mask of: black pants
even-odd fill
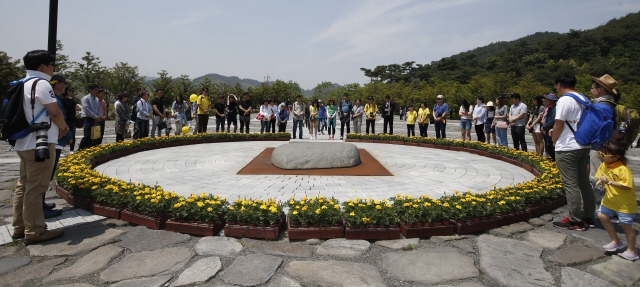
[[[342,138],[344,134],[345,124],[346,126],[346,131],[348,135],[350,132],[350,121],[341,121],[341,138]]]
[[[285,132],[286,130],[286,122],[284,123],[279,123],[278,126],[278,132],[281,133]]]
[[[485,134],[484,132],[485,124],[483,123],[484,124],[475,125],[475,131],[479,142],[486,142]]]
[[[547,134],[543,133],[543,138],[545,146],[545,150],[550,157],[555,161],[555,147],[553,144],[552,138]]]
[[[371,128],[371,133],[374,134],[375,134],[375,119],[367,119],[366,122],[366,134],[369,134],[370,126]]]
[[[198,133],[203,133],[207,131],[207,127],[209,118],[209,115],[205,114],[199,114],[197,115],[198,125]]]
[[[415,136],[415,124],[407,124],[407,135],[408,137],[413,136]]]
[[[138,139],[145,138],[149,136],[149,120],[145,120],[138,118],[136,121],[138,128],[137,134],[138,133],[137,137]]]
[[[269,125],[272,133],[275,133],[276,119],[272,119],[269,121]],[[269,128],[268,128],[266,132],[268,132]]]
[[[248,135],[249,131],[250,116],[241,115],[240,117],[239,115],[240,127],[240,133],[242,133],[246,125],[246,132]]]
[[[434,125],[435,125],[436,138],[446,138],[446,123],[442,121],[435,121]]]
[[[426,124],[419,125],[419,132],[421,137],[427,137],[428,124],[424,123]]]
[[[69,127],[70,132],[73,132],[73,138],[71,139],[71,143],[69,143],[70,150],[72,153],[75,149],[76,138],[75,137],[77,130],[75,119],[75,117],[73,120],[67,123],[67,124]]]
[[[514,148],[517,150],[527,151],[527,144],[525,140],[525,127],[523,126],[513,126],[511,127],[511,131],[512,139],[514,144]]]
[[[83,134],[83,138],[82,138],[78,148],[79,151],[93,146],[93,141],[91,138],[91,129],[95,122],[95,119],[87,117],[84,117]]]
[[[393,134],[393,115],[386,115],[388,116],[384,116],[383,133],[386,134],[387,134],[387,124],[389,127],[389,134]]]
[[[137,117],[136,119],[132,121],[134,125],[133,128],[132,139],[137,139],[138,137],[138,130]]]

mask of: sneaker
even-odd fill
[[[588,227],[583,221],[577,222],[573,222],[567,217],[565,217],[562,221],[558,222],[553,222],[553,226],[560,229],[569,230],[584,231],[588,229]]]
[[[628,251],[626,251],[617,255],[623,258],[631,261],[635,261],[640,259],[640,258],[637,253],[631,253]]]
[[[595,228],[595,222],[593,218],[583,218],[583,222],[589,227],[591,228]]]
[[[56,206],[56,204],[54,203],[46,203],[46,201],[43,205],[43,208],[46,210],[51,210],[55,208]]]
[[[615,252],[623,249],[627,247],[622,243],[619,243],[617,246],[614,242],[610,242],[609,244],[602,246],[605,251],[611,252]]]
[[[25,238],[24,243],[26,244],[30,244],[47,241],[50,240],[61,237],[64,233],[64,231],[62,230],[44,230],[39,236],[29,239]]]

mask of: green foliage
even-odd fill
[[[20,60],[14,60],[4,52],[0,51],[0,90],[4,92],[9,89],[9,82],[20,79],[24,76],[25,71],[20,64]]]

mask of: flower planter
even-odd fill
[[[527,212],[529,218],[534,218],[549,213],[555,209],[556,209],[556,203],[553,201],[556,199],[536,204],[529,205],[525,207],[526,212]]]
[[[333,226],[327,227],[313,227],[309,228],[291,227],[290,223],[287,219],[288,234],[289,240],[297,240],[316,239],[314,238],[320,239],[343,238],[345,237],[345,229],[342,225],[338,227]]]
[[[450,145],[449,150],[456,151],[465,151],[465,148],[456,146],[451,146]]]
[[[227,237],[246,238],[265,239],[278,240],[282,231],[283,231],[286,225],[284,218],[282,219],[277,227],[263,227],[251,226],[229,225],[227,224],[224,228],[224,235]]]
[[[556,209],[563,206],[567,204],[567,200],[565,195],[562,195],[556,198],[551,201],[552,203],[553,209]]]
[[[97,203],[93,203],[90,207],[90,212],[94,213],[94,214],[112,218],[116,219],[120,219],[120,217],[122,209],[103,205]]]
[[[522,211],[517,211],[510,214],[505,214],[497,216],[496,219],[497,227],[508,225],[528,220],[529,218],[528,213],[524,210],[520,210]]]
[[[419,143],[413,142],[405,142],[405,145],[410,146],[419,146]]]
[[[455,233],[459,235],[476,233],[489,230],[497,227],[497,223],[496,219],[484,219],[486,220],[481,220],[474,222],[463,222],[453,221],[455,230]]]
[[[72,205],[73,205],[73,196],[67,192],[64,188],[59,185],[58,185],[56,181],[54,181],[54,185],[56,189],[56,193],[69,204]]]
[[[360,142],[360,139],[352,139],[349,138],[345,139],[345,142]]]
[[[453,225],[443,226],[433,226],[425,227],[427,226],[415,227],[408,227],[404,222],[400,222],[399,225],[401,233],[405,238],[417,238],[421,237],[442,236],[446,236],[455,234],[455,230]]]
[[[373,143],[378,143],[387,144],[390,142],[386,140],[373,140]]]
[[[133,211],[127,210],[123,210],[121,213],[120,219],[127,222],[148,227],[149,228],[158,230],[165,228],[165,224],[168,218],[165,216],[150,216],[141,214]]]
[[[276,141],[290,141],[290,139],[288,138],[277,138]]]
[[[353,239],[376,240],[385,240],[400,239],[400,229],[397,225],[384,228],[347,228],[345,231],[345,237],[348,239]]]
[[[80,208],[89,211],[92,204],[92,201],[72,195],[62,187],[60,186],[56,183],[55,185],[56,189],[56,193],[62,198],[69,204],[77,208]]]
[[[214,222],[204,223],[192,223],[180,222],[173,220],[168,220],[165,224],[165,230],[170,231],[188,234],[204,236],[214,236],[220,232],[224,227],[227,221],[223,218]]]
[[[367,143],[373,143],[376,141],[372,140],[369,140],[361,139],[360,142]]]
[[[387,142],[390,144],[403,145],[406,143],[403,141],[399,141],[394,140]]]

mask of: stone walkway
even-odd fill
[[[552,216],[567,214],[566,206],[549,215],[475,235],[380,241],[373,242],[358,240],[314,240],[290,242],[285,234],[277,241],[226,238],[223,233],[212,237],[192,236],[132,226],[122,221],[100,219],[68,206],[52,191],[48,191],[46,201],[55,202],[65,211],[58,221],[66,233],[63,237],[51,242],[25,247],[19,242],[0,245],[0,286],[238,286],[561,286],[640,286],[640,262],[632,263],[605,252],[600,248],[610,240],[600,225],[586,232],[560,231],[551,227]],[[17,155],[1,142],[0,165],[0,218],[7,225],[12,215],[12,193],[18,173]],[[630,165],[637,179],[640,174],[640,149],[633,149],[629,151]],[[113,141],[108,128],[105,142]],[[408,192],[391,186],[394,192]],[[633,227],[640,231],[640,224],[636,222]],[[635,190],[640,191],[638,183]]]

